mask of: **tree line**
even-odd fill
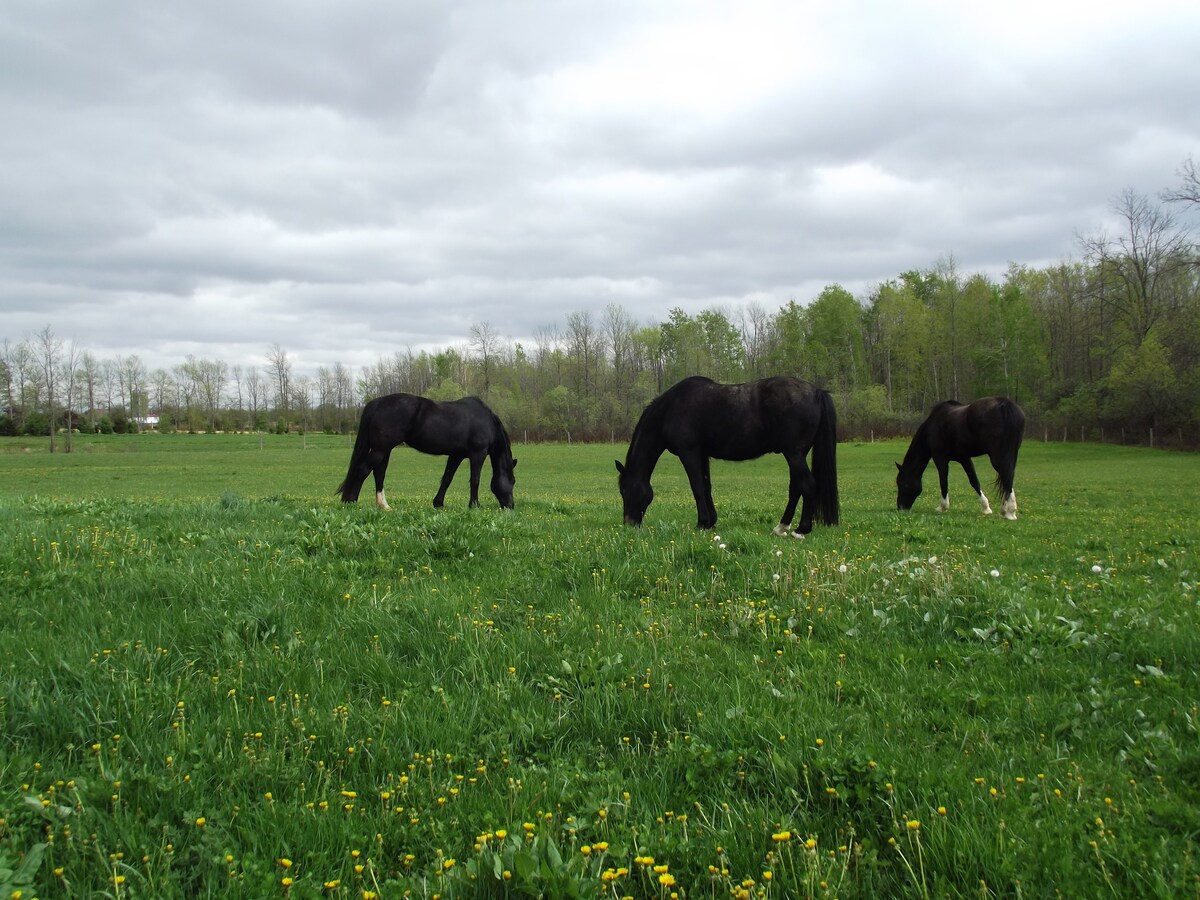
[[[843,438],[904,434],[937,401],[999,394],[1014,398],[1045,432],[1090,438],[1159,434],[1166,441],[1200,444],[1200,248],[1183,217],[1200,207],[1200,179],[1191,159],[1183,165],[1181,186],[1154,199],[1127,190],[1112,204],[1119,230],[1080,238],[1081,259],[1041,268],[1012,264],[1002,278],[962,273],[951,258],[924,270],[906,271],[857,297],[839,285],[829,285],[805,306],[791,298],[773,311],[755,303],[733,310],[714,308],[693,314],[674,308],[662,322],[640,322],[622,305],[569,313],[563,322],[544,328],[528,343],[506,341],[488,321],[475,324],[461,344],[431,352],[400,351],[354,373],[339,364],[298,376],[286,349],[275,344],[265,354],[262,366],[245,368],[191,356],[171,369],[148,370],[137,356],[103,360],[56,337],[51,327],[17,342],[4,341],[0,370],[6,405],[0,419],[1,433],[61,436],[67,450],[73,430],[140,430],[152,423],[161,430],[352,430],[365,399],[399,390],[445,401],[474,393],[491,404],[518,440],[618,440],[627,438],[647,402],[679,379],[697,373],[728,382],[784,373],[811,381],[834,393]]]

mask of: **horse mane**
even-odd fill
[[[956,400],[943,400],[936,404],[915,431],[901,465],[906,472],[911,468],[918,468],[923,472],[932,454],[929,444],[929,434],[935,421],[941,417],[946,411],[964,405]]]
[[[633,460],[636,456],[635,452],[641,443],[649,435],[660,429],[665,412],[673,401],[676,390],[683,381],[672,388],[654,398],[644,409],[633,430],[627,452],[627,460]],[[694,379],[685,379],[689,381]]]
[[[495,412],[485,405],[485,408],[490,415],[497,434],[489,448],[489,452],[494,462],[498,455],[506,465],[511,465],[513,459],[510,438],[503,423]]]

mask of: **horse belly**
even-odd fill
[[[727,423],[728,427],[710,430],[697,442],[706,456],[727,461],[746,461],[760,457],[772,450],[764,436],[756,430],[739,430],[731,423]]]

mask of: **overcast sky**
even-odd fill
[[[1001,276],[1010,262],[1043,266],[1079,257],[1077,238],[1104,229],[1112,199],[1128,188],[1150,196],[1179,184],[1179,166],[1200,153],[1200,2],[809,2],[597,0],[371,0],[367,2],[162,2],[5,0],[0,6],[0,340],[19,341],[45,328],[104,359],[137,353],[150,369],[181,364],[188,355],[261,366],[274,343],[288,352],[299,375],[340,362],[355,371],[395,352],[466,345],[472,324],[488,323],[507,343],[565,324],[567,314],[621,303],[642,323],[716,307],[732,313],[752,301],[772,312],[792,298],[805,304],[831,282],[864,296],[873,284],[953,257],[960,272]]]

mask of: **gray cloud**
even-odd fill
[[[851,7],[809,3],[546,3],[421,2],[140,4],[128,2],[52,4],[15,0],[0,9],[0,335],[17,340],[47,325],[101,357],[136,353],[151,366],[173,366],[189,354],[257,366],[276,342],[303,366],[368,364],[397,350],[463,344],[473,322],[489,321],[500,334],[524,341],[573,312],[622,303],[638,318],[661,318],[669,310],[807,301],[832,281],[856,290],[952,255],[962,270],[1000,274],[1009,262],[1044,264],[1073,255],[1077,236],[1105,225],[1109,199],[1128,187],[1150,195],[1173,183],[1176,169],[1200,144],[1193,89],[1200,79],[1192,38],[1200,31],[1200,10],[1183,3],[1052,5],[1019,2],[982,10],[929,3]]]

